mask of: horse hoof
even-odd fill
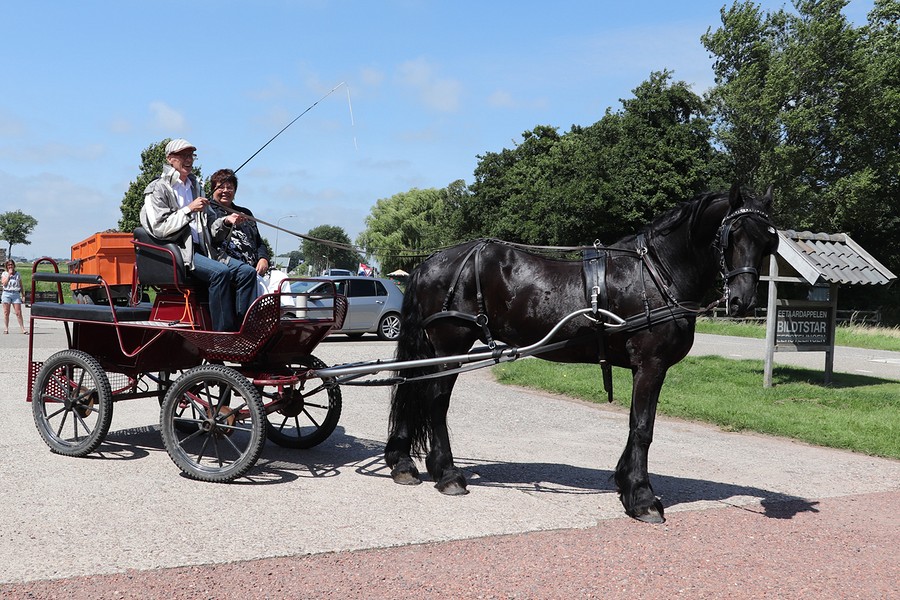
[[[434,485],[441,493],[446,495],[453,496],[465,495],[469,493],[469,492],[464,485],[461,485],[457,482],[451,482],[442,486],[438,484]]]
[[[394,482],[401,485],[417,485],[421,483],[421,481],[416,474],[406,471],[399,472],[397,471],[392,471],[391,475]]]
[[[664,511],[663,507],[660,501],[657,499],[652,507],[648,508],[646,512],[639,515],[632,515],[635,519],[645,523],[656,524],[661,524],[665,522]]]
[[[665,518],[661,515],[655,511],[652,510],[647,513],[643,515],[635,516],[634,518],[639,521],[652,524],[661,524],[665,522]]]

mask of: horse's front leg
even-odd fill
[[[622,503],[628,515],[643,522],[660,523],[665,522],[663,506],[654,493],[649,479],[648,466],[648,452],[652,441],[657,405],[666,370],[657,365],[652,368],[640,367],[634,371],[629,434],[626,446],[618,462],[615,474],[615,479]]]
[[[447,416],[451,395],[457,376],[454,374],[437,380],[435,387],[436,391],[433,402],[429,408],[431,426],[430,449],[426,457],[426,467],[429,474],[435,481],[435,487],[442,493],[448,495],[462,495],[468,493],[466,480],[461,470],[455,466],[449,436],[449,430],[447,424]]]

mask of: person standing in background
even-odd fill
[[[21,308],[22,304],[22,289],[21,276],[16,270],[16,266],[14,260],[8,260],[5,265],[5,269],[2,275],[2,302],[4,317],[4,334],[9,334],[8,329],[10,309],[11,306],[16,316],[22,333],[26,334],[27,332],[24,327],[22,312]]]

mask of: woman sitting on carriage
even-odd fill
[[[269,251],[260,234],[252,212],[248,209],[234,203],[238,182],[236,175],[231,169],[219,169],[210,178],[210,184],[214,201],[212,207],[218,218],[225,218],[235,213],[251,218],[239,220],[231,229],[230,234],[219,243],[217,249],[221,259],[232,258],[245,263],[254,268],[257,275],[257,294],[260,295],[277,290],[281,282],[287,277],[286,273],[270,268],[270,256]]]

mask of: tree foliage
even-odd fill
[[[727,151],[732,170],[757,189],[772,181],[778,193],[778,222],[783,228],[848,233],[865,248],[878,248],[879,259],[895,272],[900,268],[900,217],[896,210],[900,195],[900,37],[898,33],[899,0],[876,0],[866,26],[853,27],[841,13],[847,0],[794,0],[795,14],[782,10],[764,14],[753,2],[741,2],[721,11],[722,26],[702,37],[703,44],[715,57],[714,70],[716,85],[708,98],[715,108],[714,137]]]
[[[15,210],[0,214],[0,238],[8,242],[7,257],[12,257],[12,248],[14,244],[30,245],[30,241],[27,239],[38,223],[36,219],[20,210]]]
[[[652,216],[709,188],[711,183],[720,181],[721,162],[710,142],[710,122],[704,102],[683,82],[672,82],[668,71],[654,73],[634,91],[634,98],[622,101],[622,111],[607,111],[601,120],[588,127],[574,126],[562,136],[553,126],[543,125],[522,134],[522,141],[517,147],[479,156],[470,197],[461,202],[450,228],[455,238],[485,236],[532,244],[566,245],[591,244],[596,238],[608,243],[639,228]]]
[[[356,274],[360,257],[356,251],[309,240],[303,239],[299,252],[303,261],[313,268],[313,274],[321,273],[325,268],[338,268],[347,269]],[[351,243],[350,238],[341,227],[330,225],[320,225],[310,230],[307,235],[318,239],[330,241],[340,245],[349,247]]]
[[[378,200],[365,220],[366,228],[357,238],[357,245],[377,260],[383,272],[391,272],[397,269],[411,270],[426,255],[435,249],[447,245],[453,241],[449,236],[448,222],[452,220],[450,209],[459,205],[467,194],[464,182],[458,181],[443,189],[413,189],[408,192],[397,194],[390,198]]]
[[[140,225],[140,212],[143,206],[144,198],[144,191],[151,182],[162,174],[163,168],[166,164],[165,147],[171,138],[167,138],[157,143],[150,145],[141,152],[141,159],[140,172],[136,179],[130,183],[120,206],[121,216],[118,226],[120,231],[131,232],[136,227]],[[201,178],[201,169],[196,165],[192,170],[196,177]]]

